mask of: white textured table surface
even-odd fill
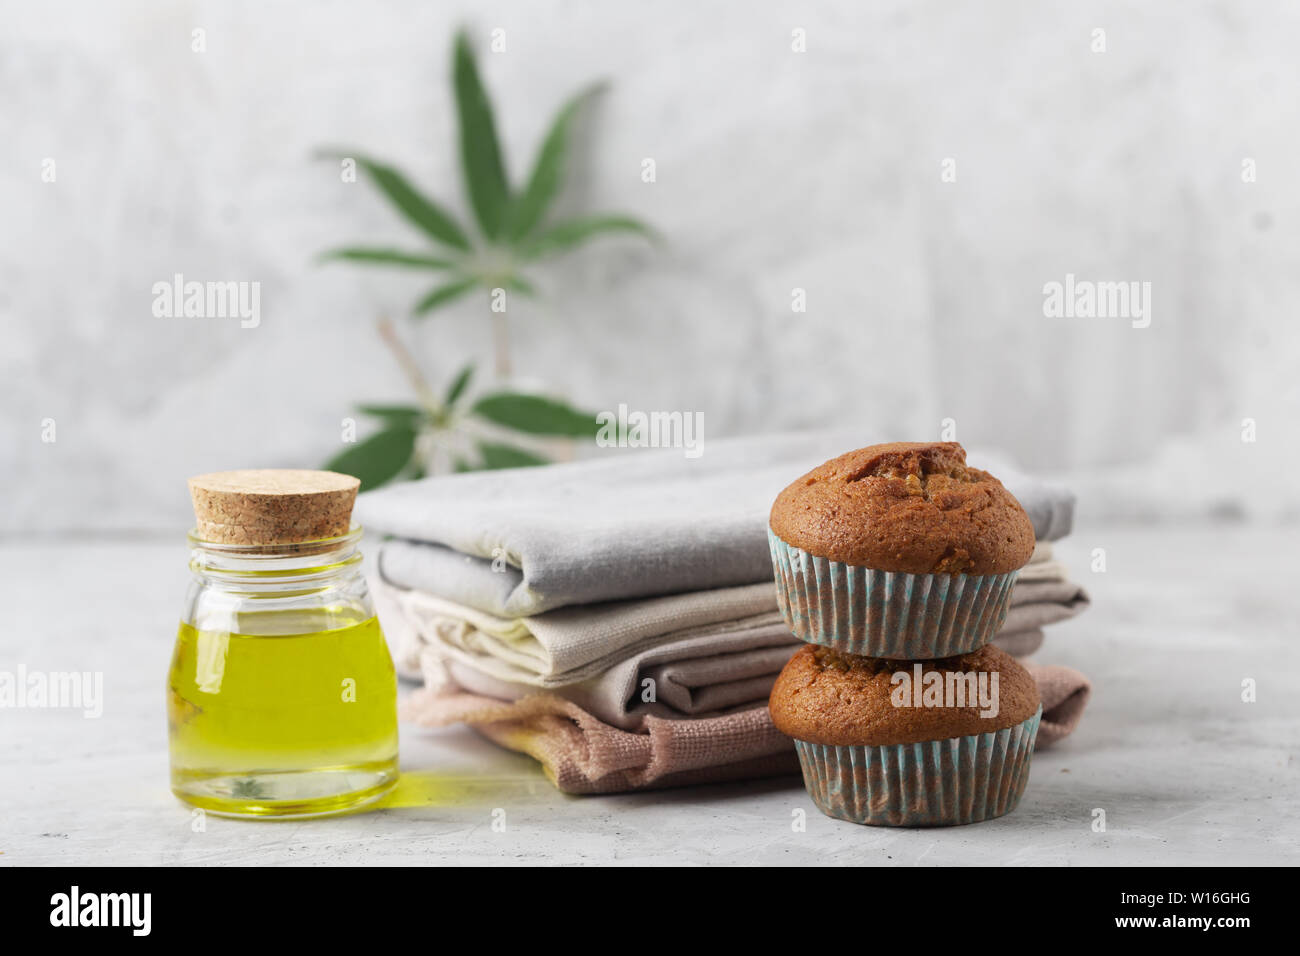
[[[105,713],[95,721],[72,711],[0,708],[0,864],[180,864],[677,863],[1009,864],[1300,863],[1300,661],[1293,531],[1224,526],[1193,529],[1083,528],[1056,549],[1093,593],[1094,606],[1078,619],[1052,628],[1038,660],[1076,666],[1094,679],[1094,698],[1077,735],[1037,756],[1020,809],[1008,817],[971,827],[916,831],[864,828],[827,819],[814,809],[797,778],[598,798],[556,793],[530,759],[498,750],[464,728],[433,733],[403,728],[401,806],[340,818],[275,824],[208,818],[201,833],[167,787],[163,683],[187,574],[183,539],[174,543],[0,543],[0,579],[5,582],[6,625],[0,631],[0,669],[103,671]],[[1093,547],[1106,548],[1107,572],[1088,572]],[[1242,679],[1258,682],[1258,703],[1241,702]],[[1093,808],[1106,811],[1106,832],[1093,831]],[[796,808],[806,810],[806,832],[791,828]],[[497,808],[505,812],[504,833],[491,826]]]

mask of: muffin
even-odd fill
[[[955,442],[878,444],[842,455],[812,470],[779,493],[770,513],[769,536],[781,612],[799,638],[853,654],[895,659],[937,659],[958,655],[985,645],[1003,624],[1017,571],[1028,562],[1036,542],[1031,522],[1016,498],[992,474],[966,466],[964,448]]]
[[[897,826],[938,826],[971,823],[1000,816],[1016,808],[1027,781],[1033,748],[1042,712],[1037,686],[1028,672],[1006,653],[991,645],[954,658],[923,662],[881,660],[845,654],[830,648],[809,644],[798,650],[777,678],[768,704],[775,727],[794,739],[807,790],[819,809],[829,816],[862,824]]]

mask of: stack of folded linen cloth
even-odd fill
[[[859,434],[821,433],[712,442],[701,457],[687,460],[678,450],[645,452],[555,466],[449,476],[395,486],[360,496],[356,513],[370,530],[393,536],[379,548],[376,599],[403,673],[422,678],[424,686],[405,702],[405,716],[429,727],[467,722],[498,743],[534,756],[558,788],[571,793],[610,792],[797,772],[793,744],[770,724],[766,703],[773,681],[800,642],[787,629],[778,610],[766,530],[770,506],[780,489],[821,461],[871,440]],[[1069,532],[1074,499],[1067,491],[1020,476],[1000,462],[994,469],[1026,508],[1040,543],[1015,584],[1009,616],[996,641],[1013,656],[1031,655],[1043,641],[1043,626],[1079,614],[1089,599],[1051,556],[1050,543]],[[1090,693],[1086,677],[1065,667],[1031,667],[1045,702],[1040,747],[1071,732]],[[975,466],[993,466],[973,454]]]

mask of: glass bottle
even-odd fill
[[[172,659],[167,691],[172,790],[183,801],[212,812],[243,816],[306,816],[352,809],[379,798],[397,781],[396,676],[361,570],[360,528],[349,524],[357,480],[325,472],[226,472],[190,480],[199,524],[190,534],[192,578]],[[341,528],[343,533],[311,536]]]

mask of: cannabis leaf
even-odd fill
[[[450,278],[424,293],[411,308],[414,316],[424,316],[462,297],[475,288],[508,288],[531,295],[533,286],[521,272],[536,261],[569,250],[597,236],[621,233],[656,239],[653,229],[629,215],[595,215],[562,222],[548,222],[548,215],[563,187],[573,125],[582,108],[606,87],[595,83],[569,99],[555,116],[533,162],[528,179],[517,192],[511,186],[497,133],[495,113],[467,34],[462,29],[454,38],[452,54],[452,83],[457,120],[458,150],[463,186],[479,232],[477,239],[435,200],[424,195],[398,169],[377,160],[338,149],[325,154],[333,158],[350,157],[402,216],[421,230],[437,247],[433,253],[385,248],[345,247],[324,253],[321,258],[364,265],[392,266],[450,272]]]

